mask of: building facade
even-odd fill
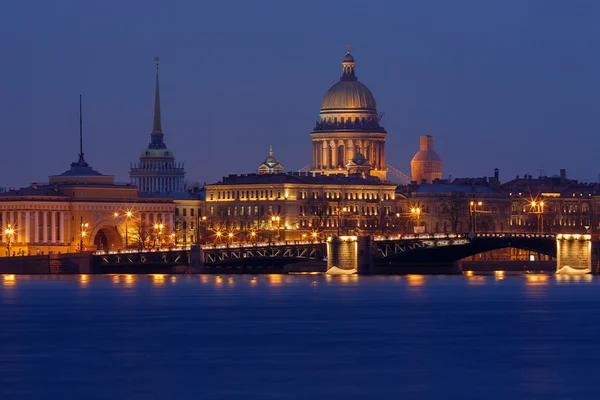
[[[173,245],[173,238],[169,236],[173,229],[173,214],[175,206],[172,200],[167,198],[147,197],[139,193],[137,188],[131,185],[115,184],[113,176],[103,175],[89,166],[85,161],[81,152],[78,162],[72,163],[70,169],[59,175],[50,176],[48,184],[33,184],[29,187],[0,193],[0,223],[2,227],[2,240],[5,245],[2,255],[28,255],[73,252],[83,250],[122,250],[126,248],[153,248]]]
[[[202,227],[206,241],[259,241],[322,239],[327,235],[338,233],[345,234],[379,234],[384,228],[386,217],[393,213],[395,198],[395,184],[382,182],[376,178],[347,177],[342,175],[326,175],[299,172],[283,174],[265,174],[229,175],[220,182],[205,186],[205,225]]]
[[[364,166],[368,166],[369,175],[385,180],[387,171],[385,160],[385,140],[388,134],[383,127],[379,125],[380,117],[377,111],[375,98],[369,89],[357,79],[355,72],[355,61],[349,50],[342,62],[342,75],[339,82],[335,83],[326,93],[321,105],[319,118],[311,134],[312,140],[312,172],[324,174],[348,174],[348,168],[354,166],[352,160],[360,153],[365,160]]]

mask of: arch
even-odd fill
[[[113,224],[104,223],[94,228],[90,236],[90,241],[89,245],[94,247],[98,250],[116,250],[120,249],[123,245],[123,238],[119,230],[118,226]]]

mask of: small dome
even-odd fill
[[[358,166],[360,166],[366,163],[367,161],[365,157],[362,153],[359,152],[353,157],[352,162],[353,163]]]
[[[343,62],[353,62],[355,61],[353,57],[350,53],[350,51],[349,50],[343,60]]]
[[[325,95],[321,105],[321,110],[336,109],[357,109],[376,110],[376,102],[374,97],[370,90],[363,84],[357,81],[341,80],[332,86]]]

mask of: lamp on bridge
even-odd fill
[[[537,229],[538,233],[543,233],[543,220],[544,206],[544,202],[542,201],[537,202],[535,200],[531,202],[531,209],[532,209],[531,213],[536,214],[537,214]]]
[[[420,227],[420,220],[421,212],[421,208],[417,207],[413,207],[410,211],[412,216],[416,219],[416,226]],[[412,230],[415,231],[415,229]],[[421,233],[420,231],[419,233]]]
[[[482,201],[470,201],[469,206],[470,204],[469,212],[470,210],[471,222],[471,230],[474,234],[476,230],[476,216],[478,212],[480,212],[477,208],[477,207],[481,207],[483,203]]]

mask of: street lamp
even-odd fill
[[[196,237],[197,240],[196,241],[198,246],[200,243],[200,223],[206,223],[207,217],[205,216],[203,216],[198,218]],[[203,225],[203,231],[205,231],[205,225]]]
[[[276,239],[279,239],[280,235],[279,236],[280,222],[280,216],[272,216],[271,218],[272,222],[277,222],[277,232]]]
[[[412,215],[416,218],[417,224],[417,226],[420,226],[420,221],[421,209],[418,207],[414,207],[410,209],[411,215]]]
[[[130,211],[126,211],[124,214],[125,218],[125,232],[126,246],[126,250],[128,247],[128,221],[133,215],[134,214]],[[118,212],[114,212],[114,217],[117,218],[119,217],[119,213]]]
[[[340,207],[339,202],[338,203],[337,212],[338,210],[337,217],[337,235],[340,236],[341,221],[340,216],[341,218],[341,212],[345,212],[347,211],[347,207]]]
[[[157,223],[154,225],[154,229],[157,230],[158,230],[158,235],[155,239],[155,247],[157,247],[156,244],[157,240],[160,246],[161,242],[160,244],[161,239],[162,231],[164,227],[165,226],[161,223]]]
[[[90,225],[87,223],[83,223],[83,216],[81,216],[80,219],[80,252],[83,252],[83,239],[86,235],[86,231],[84,230]]]
[[[537,214],[537,221],[538,227],[537,231],[541,233],[543,233],[543,219],[544,207],[544,203],[543,201],[535,202],[537,201],[532,201],[531,203],[532,213]]]
[[[471,230],[474,234],[476,230],[476,217],[477,211],[478,213],[477,207],[481,207],[483,203],[482,204],[482,201],[475,202],[477,201],[470,201],[470,208],[469,208],[471,219]]]
[[[10,256],[11,252],[11,248],[12,240],[15,230],[13,226],[10,225],[12,224],[8,224],[4,231],[5,236],[7,236],[7,248],[8,254],[6,255]]]

